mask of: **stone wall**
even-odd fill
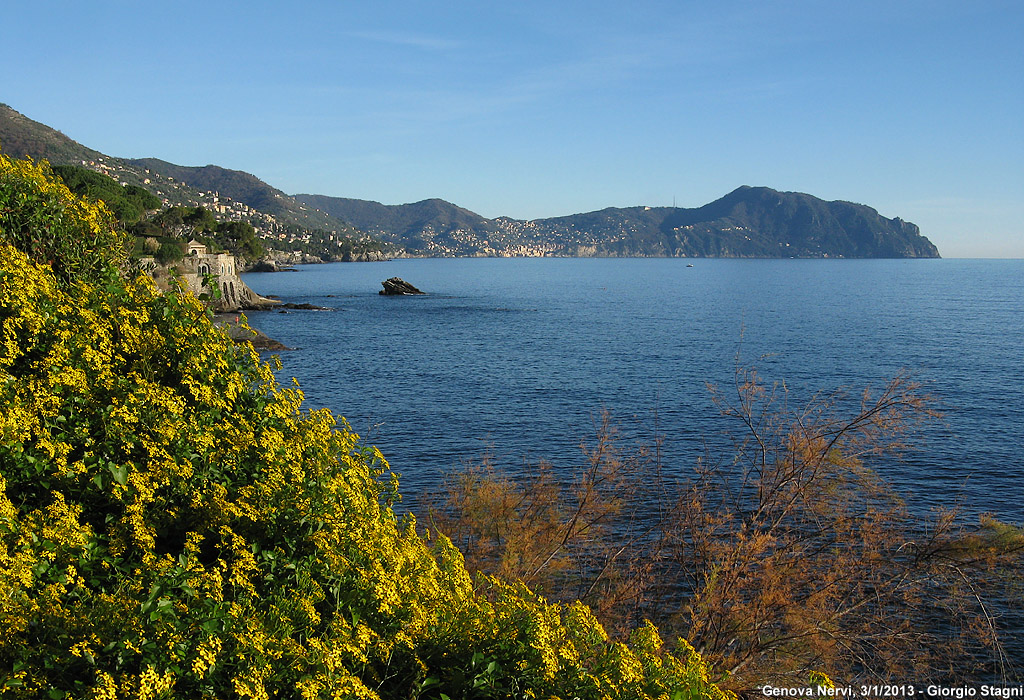
[[[189,243],[188,252],[182,261],[174,264],[169,269],[157,266],[152,258],[142,259],[143,266],[163,289],[169,288],[171,276],[176,275],[197,297],[204,294],[210,295],[212,291],[210,284],[216,284],[221,297],[211,302],[209,307],[218,312],[223,312],[269,308],[279,303],[256,294],[238,277],[238,266],[235,256],[227,254],[213,254],[206,252],[206,248],[200,244]]]

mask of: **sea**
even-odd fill
[[[919,513],[957,507],[968,520],[989,513],[1007,522],[1024,523],[1024,260],[913,259],[890,260],[543,258],[458,258],[299,266],[294,272],[244,274],[243,281],[260,294],[329,309],[249,312],[249,323],[293,349],[280,353],[282,382],[299,381],[307,408],[327,407],[383,453],[400,480],[405,507],[413,509],[422,493],[442,489],[445,475],[486,458],[512,476],[543,459],[568,476],[585,461],[581,446],[593,442],[602,415],[609,415],[624,450],[659,444],[663,472],[685,480],[700,459],[729,463],[732,437],[743,432],[735,419],[723,416],[712,399],[712,386],[727,400],[734,400],[736,369],[751,366],[795,409],[815,395],[843,389],[851,399],[840,408],[854,410],[864,389],[879,390],[898,373],[910,373],[943,416],[912,432],[902,453],[871,463]],[[421,296],[379,296],[382,280],[398,276],[427,293]]]

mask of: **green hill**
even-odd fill
[[[806,194],[744,186],[716,201],[698,208],[646,207],[612,208],[560,217],[525,221],[504,217],[488,219],[439,199],[393,206],[359,200],[300,194],[296,198],[416,253],[431,255],[517,254],[522,255],[698,257],[836,257],[870,258],[939,257],[938,249],[914,225],[898,218],[888,219],[868,206],[839,201],[828,202]]]
[[[401,205],[386,205],[373,201],[332,197],[321,195],[299,194],[294,199],[326,212],[334,217],[401,246],[412,254],[439,255],[473,255],[482,251],[493,238],[500,236],[504,232],[500,225],[464,208],[437,198]]]
[[[275,217],[281,223],[351,235],[359,235],[352,226],[304,204],[248,173],[212,165],[197,167],[176,165],[156,158],[125,160],[129,165],[179,181],[199,190],[216,193]]]
[[[34,121],[17,112],[7,105],[0,103],[0,149],[4,153],[16,158],[31,157],[36,160],[45,159],[52,163],[81,165],[83,161],[93,161],[104,156],[99,152],[81,145],[55,129]]]
[[[744,186],[716,201],[696,209],[672,210],[661,223],[660,230],[678,250],[709,256],[775,257],[779,256],[876,258],[939,257],[937,248],[921,234],[917,226],[898,218],[887,219],[868,206],[841,201],[827,202],[806,194],[776,191],[769,188]]]

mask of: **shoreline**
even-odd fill
[[[213,323],[219,328],[223,329],[230,339],[237,343],[248,342],[259,352],[268,352],[287,351],[293,349],[268,336],[260,330],[249,325],[247,318],[245,326],[241,322],[241,314],[231,313],[219,313],[214,316]]]

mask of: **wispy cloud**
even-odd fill
[[[402,46],[434,51],[445,51],[460,48],[463,44],[459,41],[437,36],[407,32],[387,31],[362,31],[346,33],[351,37],[370,42]]]
[[[333,116],[353,131],[398,137],[459,124],[472,124],[500,117],[514,117],[520,123],[530,123],[536,106],[546,111],[569,110],[588,103],[590,96],[625,95],[653,95],[661,104],[670,104],[685,94],[691,102],[723,102],[777,100],[803,86],[794,76],[745,75],[723,82],[722,73],[757,52],[768,39],[759,37],[759,17],[680,14],[668,17],[665,22],[640,26],[553,26],[549,31],[559,41],[540,41],[535,33],[525,32],[520,41],[490,41],[491,35],[451,36],[443,29],[366,28],[345,32],[352,43],[363,43],[366,49],[377,48],[388,54],[369,64],[367,72],[343,83],[336,83],[334,74],[321,76],[321,84],[301,86],[304,92],[316,91],[320,97],[339,104],[358,105],[358,110],[334,110]]]

